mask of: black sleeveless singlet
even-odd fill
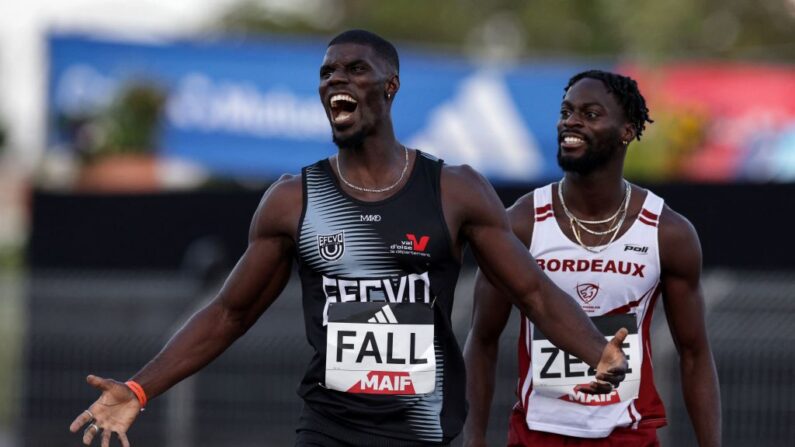
[[[320,431],[343,439],[355,445],[391,445],[388,440],[426,444],[447,443],[459,433],[466,417],[465,374],[462,355],[451,328],[451,314],[455,287],[461,264],[452,256],[452,241],[442,212],[440,188],[441,161],[417,150],[416,161],[407,183],[394,195],[382,201],[368,202],[355,199],[341,189],[327,159],[303,168],[303,209],[299,227],[298,257],[307,338],[315,352],[298,390],[313,418],[302,417],[298,429]]]

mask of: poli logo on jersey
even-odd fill
[[[636,398],[638,394],[641,374],[641,342],[637,329],[636,317],[633,313],[592,317],[592,321],[598,330],[609,340],[622,326],[630,332],[621,345],[628,362],[628,368],[623,382],[612,393],[593,395],[585,393],[580,389],[595,378],[595,370],[581,360],[555,346],[546,337],[537,327],[533,327],[532,353],[533,392],[548,397],[588,406],[599,406],[615,404]]]
[[[334,261],[338,260],[343,256],[345,247],[344,236],[344,231],[342,231],[329,235],[323,235],[319,234],[317,235],[318,249],[320,257],[326,261]]]

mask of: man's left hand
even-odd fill
[[[580,390],[589,394],[608,394],[624,380],[628,367],[628,363],[621,347],[628,333],[627,329],[621,328],[616,333],[612,340],[606,344],[599,362],[597,366],[595,380],[586,386],[581,387]]]

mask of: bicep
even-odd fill
[[[661,236],[662,288],[665,311],[672,336],[679,351],[696,350],[706,347],[705,309],[704,298],[701,285],[701,249],[695,229],[685,220]]]
[[[479,270],[476,276],[476,280],[474,288],[473,299],[472,332],[473,336],[483,340],[495,341],[499,338],[510,316],[512,307],[510,301],[507,300],[500,291],[491,284]]]
[[[265,194],[254,215],[249,232],[249,243],[245,251],[227,279],[215,301],[223,310],[234,317],[243,319],[248,327],[256,320],[279,295],[290,277],[294,251],[294,229],[297,225],[298,214],[301,208],[296,208],[295,203],[300,203],[300,189],[296,189],[296,181],[288,178],[275,183]]]
[[[663,301],[667,319],[673,340],[679,351],[699,349],[706,343],[705,314],[705,308],[703,295],[699,281],[694,282],[690,279],[672,275],[666,275],[663,280]]]
[[[516,212],[512,212],[510,219],[496,194],[489,185],[481,195],[473,195],[469,203],[471,211],[466,227],[466,235],[473,252],[484,275],[497,289],[515,302],[519,297],[526,296],[537,288],[543,275],[529,253],[526,245],[514,233],[515,227],[522,228],[517,222]]]
[[[277,298],[285,286],[290,276],[292,264],[292,253],[291,244],[279,238],[259,238],[250,242],[246,250],[232,271],[222,288],[216,300],[219,305],[227,312],[243,319],[248,328]]]

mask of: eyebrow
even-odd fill
[[[358,64],[364,64],[370,66],[368,65],[372,65],[365,60],[363,59],[357,59],[344,64],[347,66],[352,66]]]
[[[581,103],[580,107],[585,108],[589,107],[593,107],[595,106],[600,108],[607,109],[606,108],[603,104],[596,102],[590,102],[582,104]],[[567,100],[564,100],[562,103],[563,106],[574,106],[572,105],[574,104]]]
[[[365,60],[363,59],[356,59],[345,63],[344,64],[345,67],[349,67],[353,65],[360,64],[364,64],[370,66],[372,65]],[[334,64],[322,64],[319,71],[322,72],[327,69],[331,69]]]

